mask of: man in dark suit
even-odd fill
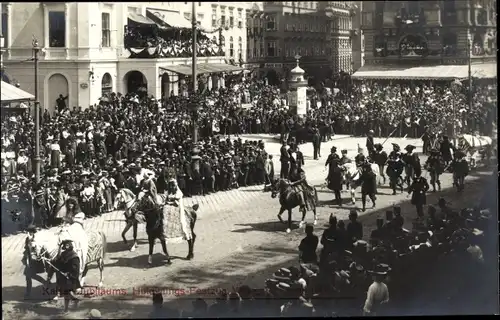
[[[282,146],[280,149],[280,159],[281,165],[280,174],[280,178],[282,178],[287,179],[289,174],[289,160],[290,162],[288,150],[286,143],[287,142],[283,142]]]
[[[321,144],[321,136],[317,128],[314,128],[313,131],[313,136],[312,140],[313,146],[313,154],[314,160],[318,160],[318,156],[321,157],[321,150],[320,152]]]
[[[301,169],[302,167],[305,163],[303,154],[300,150],[298,146],[296,148],[296,164],[298,169]]]
[[[214,192],[214,174],[211,166],[208,161],[208,156],[204,156],[202,162],[201,160],[200,169],[203,181],[203,194],[209,194],[213,192]]]
[[[367,137],[366,144],[366,148],[368,153],[368,157],[369,156],[371,160],[375,151],[374,142],[374,132],[373,130],[369,130]]]

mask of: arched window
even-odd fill
[[[229,53],[230,57],[234,57],[234,47],[233,38],[231,35],[229,42],[229,51],[230,51]]]
[[[107,94],[112,92],[112,78],[110,74],[109,73],[105,73],[102,78],[101,87],[101,95],[104,96]]]
[[[239,59],[242,60],[243,56],[242,58],[243,46],[243,41],[241,35],[238,40],[238,51]]]

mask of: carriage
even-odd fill
[[[458,145],[460,149],[465,151],[466,155],[466,158],[470,168],[473,169],[483,166],[487,165],[487,164],[492,153],[492,139],[487,136],[472,135],[468,134],[464,134],[459,137]]]

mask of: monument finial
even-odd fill
[[[297,67],[299,67],[299,61],[301,58],[301,56],[300,55],[296,55],[294,58],[296,59]]]

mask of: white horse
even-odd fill
[[[348,187],[351,197],[352,204],[355,204],[355,191],[361,184],[360,178],[362,170],[359,168],[357,168],[355,163],[346,163],[340,167],[342,168],[343,176],[345,182]],[[376,180],[377,182],[380,174],[378,164],[370,163],[372,171],[376,176]]]
[[[138,228],[139,224],[145,223],[145,218],[143,214],[139,212],[134,213],[132,209],[137,203],[137,198],[133,192],[126,188],[121,188],[118,192],[115,198],[114,205],[114,209],[117,210],[121,208],[125,209],[124,213],[126,224],[125,228],[122,232],[122,238],[125,244],[128,243],[125,236],[128,231],[133,227],[133,244],[129,251],[133,252],[138,246],[137,236]]]

